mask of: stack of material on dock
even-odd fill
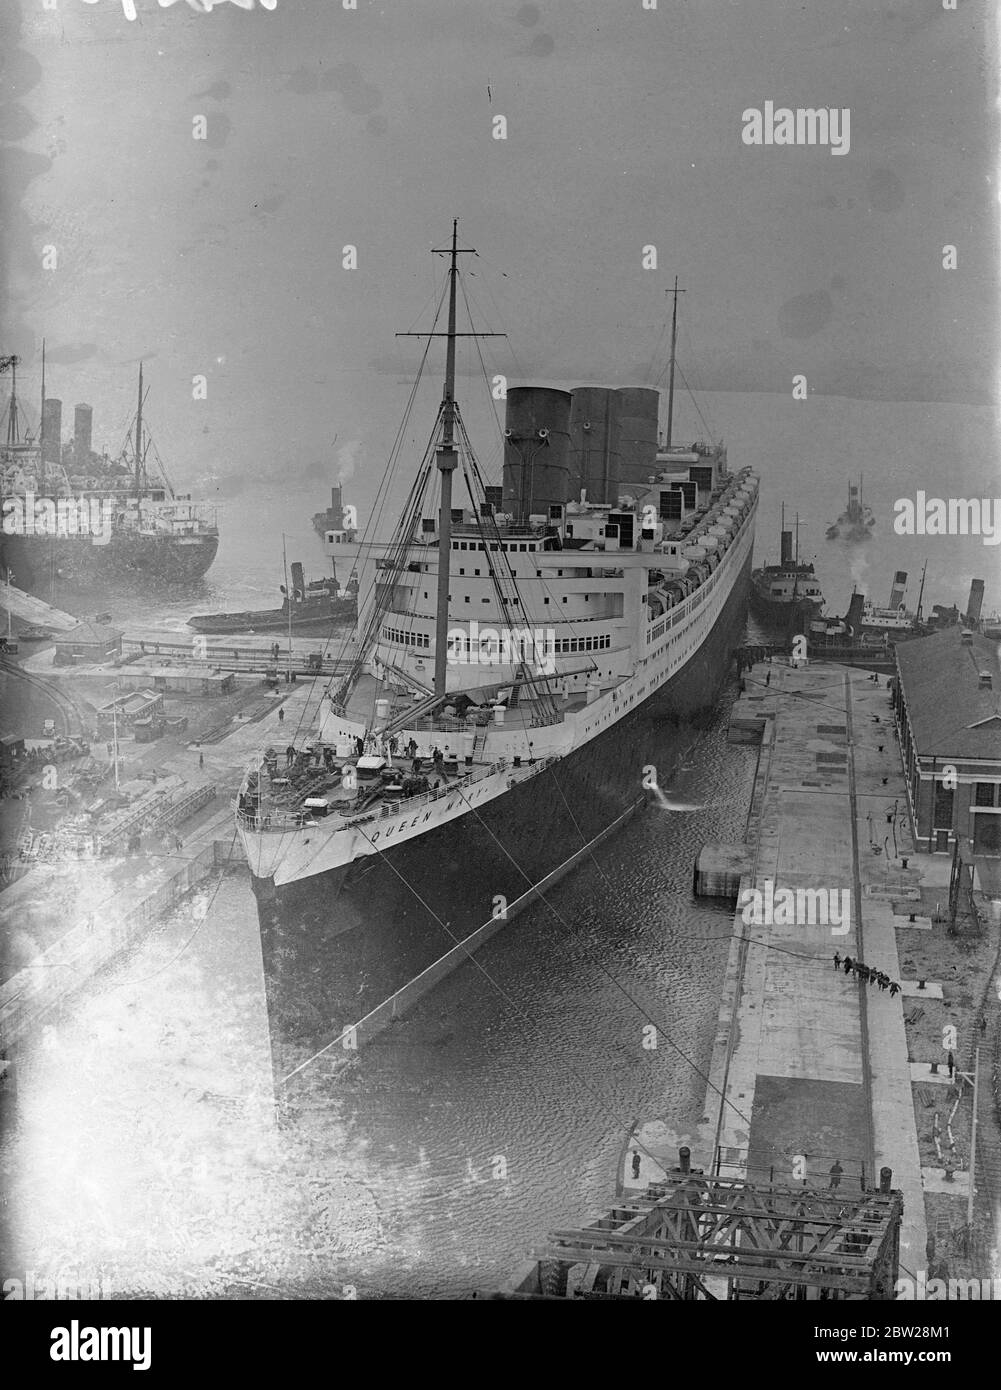
[[[116,846],[133,834],[160,830],[180,824],[211,801],[217,793],[215,785],[207,782],[190,784],[175,775],[162,781],[110,816],[99,826],[104,845]]]
[[[703,847],[698,856],[694,877],[694,891],[697,896],[710,896],[735,900],[739,897],[741,877],[751,871],[753,859],[753,850],[750,846],[709,843]]]

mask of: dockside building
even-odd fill
[[[974,854],[1001,857],[1001,667],[998,643],[970,630],[953,626],[925,638],[899,643],[896,647],[896,676],[893,682],[893,704],[905,770],[915,842],[922,851],[952,854],[956,839],[967,839]]]

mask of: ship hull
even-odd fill
[[[276,1083],[454,945],[495,915],[499,900],[514,901],[607,828],[643,795],[644,769],[654,766],[660,787],[666,787],[713,706],[745,628],[750,555],[710,631],[688,662],[628,715],[579,748],[478,810],[417,838],[333,870],[276,887],[272,879],[253,878],[259,919]]]
[[[53,579],[84,585],[111,578],[175,583],[196,580],[206,573],[215,559],[219,541],[217,535],[172,537],[146,536],[115,532],[106,545],[95,545],[88,537],[8,536],[0,544],[0,566],[9,567],[19,588],[43,596],[48,594]]]
[[[287,632],[289,623],[287,614],[280,609],[229,614],[197,615],[188,620],[188,626],[196,631],[209,634],[273,631]],[[338,631],[357,620],[357,606],[351,602],[346,602],[336,610],[310,616],[293,615],[292,624],[293,635],[324,634]]]
[[[850,544],[860,544],[872,539],[872,524],[839,521],[828,528],[826,534],[828,539],[835,540],[840,540]]]
[[[751,610],[758,619],[786,634],[807,632],[811,621],[819,616],[822,605],[808,599],[778,600],[763,594],[752,579],[749,589],[749,602]]]

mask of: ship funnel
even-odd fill
[[[617,503],[620,473],[620,430],[619,393],[611,389],[598,387],[578,387],[573,390],[570,417],[570,496],[578,496],[584,490],[590,502]]]
[[[295,597],[298,590],[298,597],[305,597],[305,585],[302,562],[294,561],[290,565],[291,573],[291,581],[293,592],[292,597]]]
[[[864,594],[856,591],[852,593],[848,610],[845,621],[846,626],[852,635],[857,635],[860,629],[864,603]]]
[[[889,597],[889,607],[892,609],[897,609],[903,604],[907,581],[907,573],[899,571],[895,573]]]
[[[569,499],[571,394],[564,391],[539,387],[516,387],[508,389],[506,405],[503,487],[503,508],[522,521],[534,514],[549,516],[551,507],[564,505]]]
[[[789,530],[783,530],[781,533],[781,545],[780,562],[782,566],[792,565],[793,561],[793,533]]]
[[[634,387],[617,389],[620,441],[620,477],[623,487],[637,484],[646,489],[650,475],[657,472],[656,458],[658,449],[659,392],[651,388]]]
[[[78,471],[85,471],[89,465],[92,446],[92,424],[93,410],[89,404],[79,403],[75,406],[74,415],[74,463]]]
[[[43,461],[47,463],[61,463],[62,401],[56,398],[46,398],[43,405],[44,421],[44,434]]]
[[[975,578],[971,582],[970,590],[965,621],[970,624],[976,624],[979,620],[981,615],[984,591],[984,580]]]

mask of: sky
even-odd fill
[[[22,356],[20,389],[34,408],[42,337],[47,340],[48,392],[64,399],[64,424],[78,399],[95,405],[94,442],[118,448],[134,402],[137,361],[145,360],[152,432],[180,482],[329,473],[337,455],[386,458],[421,348],[396,332],[426,327],[444,264],[431,256],[458,216],[477,327],[509,335],[481,344],[487,366],[514,382],[653,384],[665,376],[670,284],[681,277],[680,359],[705,390],[788,394],[794,374],[806,374],[811,394],[992,406],[997,380],[997,79],[993,7],[981,0],[882,2],[875,0],[663,0],[651,11],[639,0],[399,0],[344,9],[339,0],[276,0],[274,9],[136,0],[137,19],[127,20],[122,0],[24,0],[2,12],[5,100],[0,174],[5,229],[1,351]],[[765,104],[850,110],[849,150],[743,143],[743,111]],[[460,355],[460,372],[480,372],[469,341]],[[943,246],[956,245],[957,269],[943,269]],[[357,247],[358,269],[342,267],[344,246]],[[206,399],[192,399],[195,375],[207,377]],[[57,268],[42,269],[44,247],[56,247]],[[495,117],[506,117],[507,139],[493,139]],[[643,248],[653,245],[658,266],[643,268]]]

